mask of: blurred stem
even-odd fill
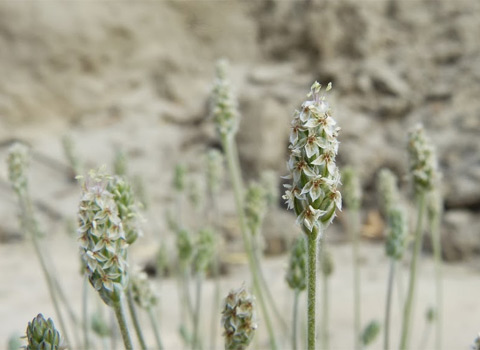
[[[216,246],[212,264],[212,270],[214,282],[214,290],[212,304],[211,322],[210,345],[210,349],[216,349],[216,341],[218,325],[219,302],[220,296],[220,292],[219,277],[220,273],[219,260],[219,256],[217,246]],[[210,205],[212,214],[210,214],[210,226],[214,227],[217,220],[217,206],[214,194],[211,192],[209,192],[208,198],[210,198]]]
[[[393,259],[391,259],[390,264],[389,276],[388,280],[387,289],[387,295],[385,311],[385,319],[384,346],[384,350],[389,350],[390,348],[389,342],[390,330],[390,320],[391,304],[391,300],[393,288],[394,279],[396,267],[396,261]]]
[[[236,150],[235,144],[233,139],[233,135],[229,135],[222,134],[222,145],[225,151],[228,166],[234,192],[238,219],[240,224],[243,242],[248,260],[250,269],[253,279],[254,288],[260,304],[270,338],[270,345],[272,350],[277,349],[276,343],[271,320],[268,314],[261,287],[260,280],[250,239],[249,238],[249,231],[245,220],[243,200],[243,185],[238,162],[238,156]]]
[[[322,271],[322,317],[321,330],[322,350],[329,350],[329,275]],[[321,242],[323,245],[323,252],[326,252],[325,245],[325,241],[322,236]],[[323,254],[322,259],[325,259],[325,254]]]
[[[199,336],[199,324],[201,308],[201,298],[202,292],[203,276],[203,272],[199,271],[196,276],[195,307],[193,321],[193,334],[192,349],[195,350],[201,348]]]
[[[297,332],[298,324],[297,326],[298,312],[298,307],[300,291],[301,290],[295,289],[294,292],[293,314],[292,321],[292,350],[297,350]]]
[[[86,275],[85,274],[83,278],[82,299],[82,310],[83,324],[84,336],[84,340],[83,344],[85,349],[89,349],[90,348],[89,339],[89,325],[88,304],[88,279]]]
[[[307,236],[307,296],[308,300],[307,311],[307,350],[315,350],[316,336],[316,278],[317,256],[317,241],[318,231],[314,228],[312,232],[307,232],[306,228],[304,231]]]
[[[127,324],[125,316],[125,313],[122,301],[122,297],[120,297],[119,301],[115,302],[114,301],[113,308],[115,313],[124,344],[126,350],[133,350],[133,347],[131,338],[129,333]]]
[[[151,307],[147,309],[147,310],[151,324],[153,329],[156,342],[158,350],[163,350],[163,344],[160,336],[158,323],[153,311],[153,308]]]
[[[437,215],[433,215],[430,221],[430,226],[432,238],[435,264],[436,304],[435,316],[436,314],[435,320],[436,324],[435,329],[435,349],[441,350],[442,348],[443,319],[442,318],[443,314],[442,309],[443,299],[442,276],[442,258],[441,254],[442,249],[441,244],[440,230],[439,229],[440,223],[440,219],[438,213]]]
[[[146,350],[147,348],[143,334],[141,328],[135,306],[131,290],[130,284],[127,288],[126,292],[127,300],[129,311],[134,327],[140,346],[142,350]]]
[[[68,345],[69,341],[68,332],[60,308],[54,286],[53,277],[49,272],[46,260],[38,238],[40,233],[37,224],[33,215],[33,211],[31,201],[28,195],[24,195],[18,194],[21,214],[21,220],[23,228],[31,238],[37,258],[39,259],[41,269],[44,275],[48,289],[59,323],[65,341]]]
[[[418,261],[421,251],[422,245],[423,229],[422,225],[425,208],[425,193],[419,193],[418,202],[418,213],[413,254],[411,264],[409,283],[406,302],[404,309],[402,328],[400,347],[400,350],[405,350],[409,349],[410,333],[412,326],[412,312],[415,294],[415,287],[417,278],[418,266]]]
[[[361,311],[360,288],[360,277],[359,254],[359,235],[360,219],[359,212],[358,208],[352,208],[350,211],[350,223],[349,227],[353,250],[353,268],[354,290],[354,330],[355,340],[354,342],[356,350],[361,350],[360,336],[361,338]]]

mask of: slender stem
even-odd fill
[[[425,325],[424,330],[425,331],[423,331],[420,343],[420,345],[419,349],[427,349],[428,341],[430,337],[431,327],[431,323],[427,321]],[[437,349],[436,347],[435,349]]]
[[[361,334],[361,311],[360,288],[360,277],[359,254],[359,231],[358,233],[359,225],[359,212],[357,208],[350,210],[351,220],[351,225],[349,225],[350,231],[350,235],[352,240],[353,254],[353,267],[354,289],[354,332],[355,338],[354,342],[356,350],[360,350],[361,348],[360,338]]]
[[[143,334],[141,328],[135,306],[131,290],[131,286],[129,285],[126,290],[127,302],[131,319],[133,323],[136,334],[142,350],[146,350],[147,348]]]
[[[163,344],[160,336],[158,323],[154,314],[153,309],[152,307],[147,310],[154,333],[155,338],[158,350],[163,350]]]
[[[307,234],[307,295],[308,299],[307,312],[307,350],[314,350],[316,341],[316,278],[317,256],[317,236],[316,232],[311,232]]]
[[[251,243],[249,237],[248,228],[245,219],[243,201],[243,186],[240,171],[238,164],[238,157],[236,157],[236,152],[235,145],[233,141],[233,135],[222,135],[222,144],[226,154],[227,163],[234,191],[237,214],[241,229],[242,237],[245,249],[253,279],[254,289],[259,301],[268,331],[272,350],[277,348],[271,320],[268,314],[261,287]]]
[[[82,314],[83,320],[84,342],[84,346],[85,350],[90,348],[89,339],[89,327],[88,306],[88,289],[89,291],[88,283],[89,283],[86,275],[85,274],[83,279],[82,300]]]
[[[212,304],[211,322],[210,345],[210,349],[216,349],[216,341],[218,325],[219,325],[218,320],[219,306],[220,292],[219,277],[220,273],[219,260],[218,250],[216,248],[213,260],[212,267],[212,271],[214,282],[214,290]],[[210,225],[213,227],[216,222],[217,212],[217,207],[215,197],[213,193],[209,192],[210,206],[211,210],[210,219]]]
[[[321,337],[322,343],[322,350],[329,350],[329,282],[329,277],[326,273],[322,273],[322,313],[321,333],[322,333]]]
[[[37,225],[33,216],[33,210],[31,207],[31,202],[27,195],[23,196],[19,196],[22,219],[22,223],[25,230],[31,237],[35,252],[40,263],[40,266],[45,278],[50,296],[63,334],[66,343],[69,343],[69,339],[67,329],[60,308],[55,290],[53,278],[49,272],[47,265],[38,237],[39,233]]]
[[[443,322],[442,317],[442,301],[443,297],[442,282],[442,272],[441,241],[439,229],[439,220],[438,216],[433,216],[430,221],[431,234],[432,236],[435,265],[436,302],[435,319],[436,324],[435,329],[435,349],[440,350],[442,349],[442,335],[443,331],[442,326]]]
[[[298,304],[299,300],[300,290],[296,289],[294,291],[293,316],[292,319],[292,350],[297,350],[297,332],[298,324],[297,326],[298,320]]]
[[[121,297],[119,301],[114,303],[113,307],[117,320],[122,337],[124,344],[126,350],[133,350],[133,347],[131,338],[129,333],[127,324],[125,316],[125,313]]]
[[[406,301],[404,309],[401,338],[400,350],[405,350],[409,349],[410,332],[412,325],[412,310],[414,302],[415,290],[415,286],[417,277],[418,265],[418,259],[421,252],[422,244],[423,229],[422,225],[425,208],[425,193],[420,193],[418,200],[418,213],[417,224],[415,234],[415,240],[410,272],[409,284]]]
[[[390,347],[389,341],[390,331],[390,322],[391,304],[391,300],[393,288],[394,279],[396,266],[396,261],[393,259],[391,259],[387,289],[387,295],[385,311],[385,319],[384,324],[385,322],[384,343],[384,350],[388,350]]]
[[[199,328],[199,322],[201,310],[201,302],[202,288],[203,276],[203,272],[199,271],[196,277],[196,296],[193,323],[194,328],[193,332],[193,336],[192,349],[194,350],[198,348],[201,348],[199,338],[198,332]]]

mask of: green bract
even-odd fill
[[[56,329],[52,320],[52,319],[45,320],[42,314],[38,314],[32,321],[28,323],[26,332],[26,336],[28,343],[26,347],[27,350],[56,350],[60,349],[60,334]]]

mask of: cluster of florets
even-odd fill
[[[223,312],[222,323],[224,328],[225,346],[226,350],[245,350],[251,342],[257,328],[254,298],[243,286],[241,288],[235,291],[231,291],[225,300],[225,304]]]
[[[133,298],[136,303],[142,308],[147,310],[156,305],[158,298],[151,283],[148,278],[147,274],[142,271],[135,271],[131,276],[131,285]]]
[[[313,99],[303,102],[300,111],[295,111],[290,138],[290,157],[287,166],[291,174],[289,178],[293,180],[292,184],[284,185],[287,189],[284,197],[289,209],[294,209],[297,216],[297,221],[307,234],[320,232],[332,222],[336,214],[336,209],[341,210],[342,201],[339,189],[340,183],[340,175],[336,163],[336,158],[339,143],[337,137],[340,129],[331,115],[330,109],[324,95],[320,95],[321,85],[316,81],[311,88],[311,92],[307,95]],[[331,84],[329,84],[326,91],[331,90]]]
[[[42,314],[38,314],[32,321],[28,323],[26,332],[26,336],[28,344],[25,348],[27,350],[56,350],[60,349],[60,335],[54,325],[52,319],[45,320]]]
[[[267,201],[266,192],[260,184],[256,182],[252,182],[248,187],[245,196],[245,213],[247,224],[252,234],[256,234],[260,228],[265,216],[267,209]]]
[[[122,222],[120,218],[118,208],[113,195],[108,189],[112,177],[99,173],[91,172],[83,184],[83,194],[79,207],[79,226],[78,231],[81,256],[85,266],[87,275],[92,286],[97,290],[104,301],[111,306],[118,301],[128,282],[127,269],[127,242]]]
[[[342,179],[344,191],[343,192],[344,201],[348,208],[355,210],[359,209],[361,204],[362,196],[362,190],[359,177],[356,171],[351,167],[346,167],[342,172]]]
[[[386,241],[386,254],[393,259],[398,260],[402,258],[405,249],[407,234],[408,236],[408,226],[407,217],[405,211],[399,207],[395,207],[389,211],[388,220],[388,229]]]
[[[431,190],[435,185],[438,180],[439,176],[438,166],[434,147],[433,146],[428,138],[425,134],[423,126],[419,123],[415,128],[408,133],[408,147],[410,172],[412,179],[414,190],[416,194],[425,193]]]
[[[107,190],[112,194],[118,210],[118,214],[123,226],[125,233],[127,243],[132,244],[142,233],[139,223],[140,216],[139,211],[139,206],[135,198],[131,185],[125,178],[118,176],[114,176],[108,183]]]
[[[216,126],[218,133],[223,136],[235,134],[237,132],[239,123],[239,114],[236,101],[232,92],[230,84],[227,78],[226,70],[228,65],[226,60],[218,60],[216,68],[216,76],[212,93],[211,104],[211,110]]]
[[[223,154],[219,150],[215,149],[211,149],[207,154],[206,159],[206,165],[207,163],[206,171],[207,183],[207,187],[209,191],[212,195],[217,193],[221,187],[222,182],[224,177],[224,164],[223,166],[224,159]]]
[[[205,272],[208,268],[213,259],[215,251],[215,243],[214,232],[209,228],[203,228],[198,232],[198,236],[195,243],[195,251],[193,259],[193,265],[195,270],[201,272]]]
[[[379,172],[378,177],[378,196],[380,207],[384,215],[388,217],[388,214],[391,209],[399,203],[400,197],[399,190],[398,192],[397,178],[393,172],[388,169],[384,168]]]
[[[21,196],[27,191],[28,181],[27,175],[27,171],[29,160],[29,152],[27,146],[20,143],[15,143],[10,149],[8,159],[9,175],[9,179],[11,183],[13,188],[17,194]]]
[[[294,290],[303,291],[306,287],[306,280],[307,266],[306,268],[307,260],[307,249],[306,242],[303,236],[299,236],[295,241],[292,247],[290,257],[289,263],[287,269],[286,280],[290,288]]]

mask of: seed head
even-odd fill
[[[317,81],[311,86],[311,91],[308,95],[311,99],[304,102],[301,107],[300,111],[295,111],[290,138],[290,158],[287,165],[292,183],[284,186],[287,188],[284,198],[289,208],[294,209],[297,216],[297,221],[306,234],[316,234],[331,224],[336,214],[337,209],[341,211],[342,199],[339,189],[340,183],[340,175],[336,165],[336,157],[338,150],[338,143],[337,136],[340,129],[331,115],[331,111],[324,94],[320,95],[321,85]],[[331,84],[328,84],[326,91],[331,90]]]
[[[246,349],[253,339],[257,326],[256,322],[255,303],[254,297],[242,286],[241,288],[235,291],[231,291],[225,300],[224,310],[222,312],[222,324],[224,328],[225,346],[225,350],[242,350]]]
[[[430,191],[435,185],[439,178],[439,174],[435,150],[427,136],[422,125],[418,124],[408,133],[408,145],[409,159],[410,173],[415,194],[425,193]]]
[[[344,196],[344,202],[346,203],[347,207],[353,210],[357,210],[360,208],[362,197],[362,190],[359,178],[357,172],[351,167],[347,167],[342,171],[342,176],[344,191],[343,190]]]
[[[227,77],[228,64],[226,60],[218,60],[216,68],[216,76],[211,98],[211,113],[214,119],[217,130],[218,133],[223,136],[236,134],[238,128],[240,116],[237,107],[237,103],[232,92],[230,84]]]
[[[151,283],[148,278],[147,273],[137,270],[132,273],[131,280],[131,285],[133,298],[136,303],[142,308],[147,310],[156,305],[158,298]]]
[[[32,321],[28,323],[26,332],[26,336],[28,343],[26,347],[27,350],[57,350],[61,349],[60,344],[61,341],[59,333],[55,327],[52,319],[45,320],[42,314],[38,314]]]
[[[213,231],[209,228],[204,228],[199,231],[195,246],[194,263],[194,267],[196,271],[200,271],[205,272],[212,261],[214,255],[215,249],[215,240]]]
[[[256,234],[259,230],[263,222],[267,209],[267,202],[266,193],[263,187],[259,183],[253,182],[248,186],[245,196],[245,213],[247,224],[252,234]]]
[[[29,163],[29,152],[28,147],[20,143],[16,143],[12,145],[9,151],[8,161],[9,175],[9,179],[15,192],[20,196],[23,196],[27,192],[28,186],[28,182],[27,171]]]
[[[397,178],[393,172],[385,168],[381,169],[378,175],[378,188],[377,188],[379,199],[380,204],[380,208],[386,217],[388,218],[389,211],[393,209],[399,203],[400,199],[397,182]]]
[[[291,250],[289,264],[287,269],[286,280],[290,288],[296,290],[301,291],[305,290],[306,286],[306,277],[307,249],[305,239],[303,236],[296,238]]]
[[[391,209],[388,216],[388,230],[386,244],[386,251],[388,256],[393,259],[397,260],[401,259],[405,250],[405,246],[408,233],[408,226],[407,215],[404,210],[399,207],[394,207],[396,208]]]
[[[86,268],[87,275],[91,284],[100,294],[105,303],[111,306],[118,301],[128,282],[127,267],[127,243],[123,226],[113,194],[108,190],[111,177],[100,172],[91,171],[83,185],[83,194],[79,207],[79,225],[78,232],[81,256]]]

